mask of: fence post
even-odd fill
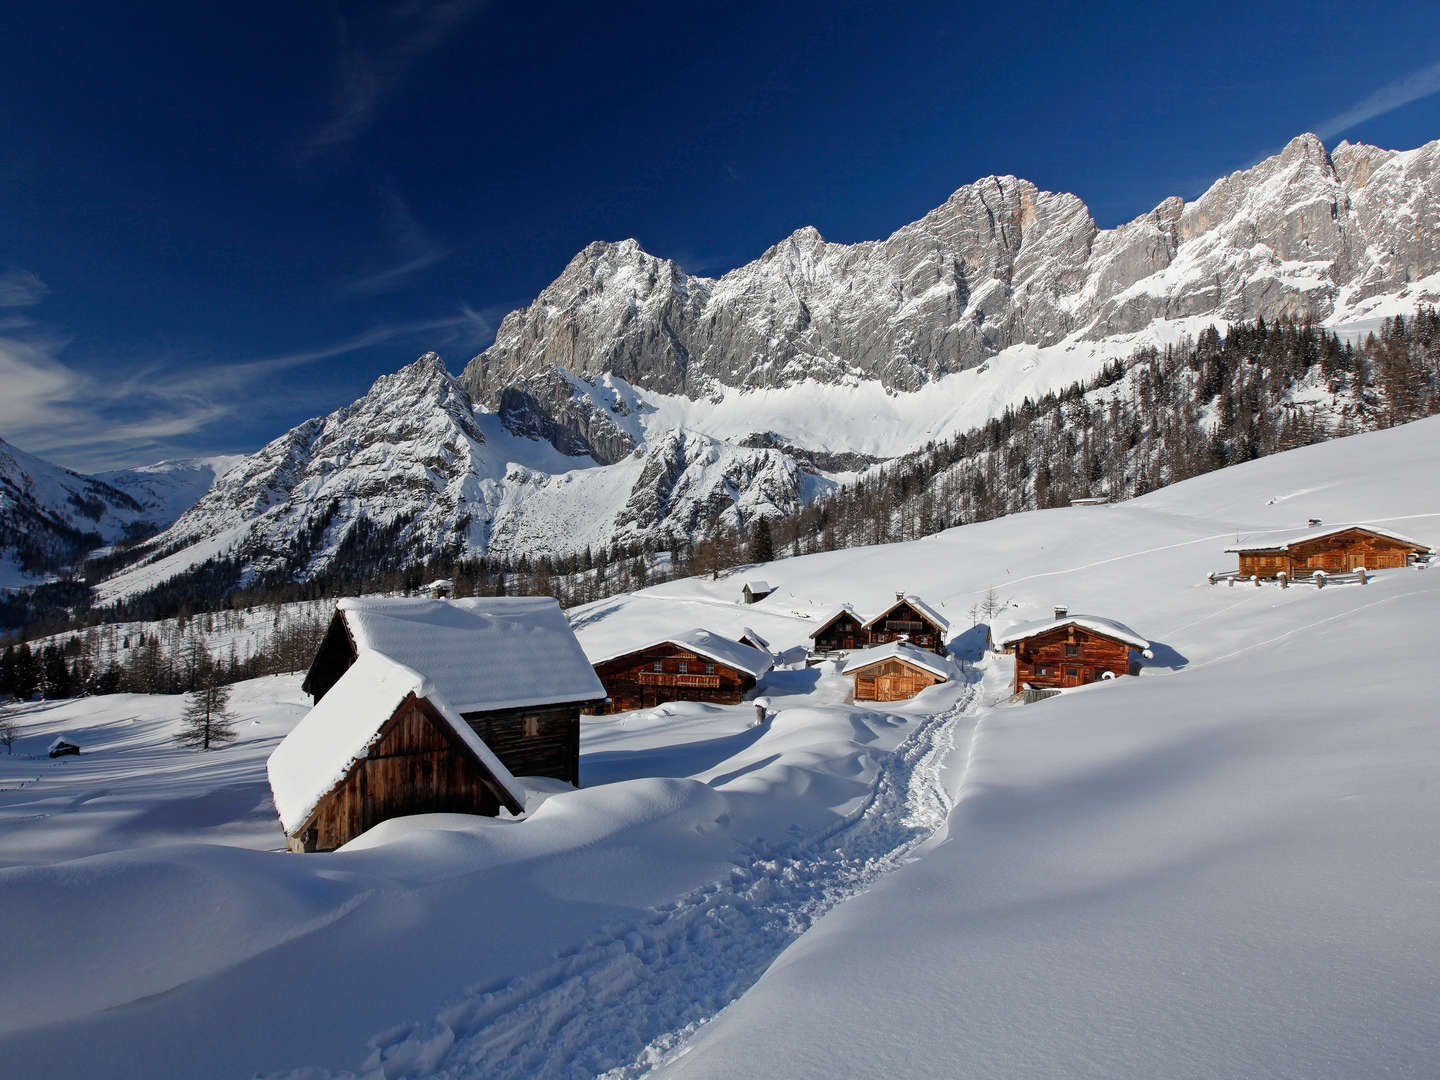
[[[1235,581],[1234,576],[1227,578],[1227,587],[1233,588]]]
[[[1251,580],[1257,588],[1261,587],[1261,582],[1258,575],[1252,575]]]
[[[1280,588],[1284,589],[1288,588],[1288,576],[1284,570],[1278,572],[1277,576],[1279,582]]]

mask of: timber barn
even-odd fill
[[[775,591],[775,587],[766,581],[754,579],[745,582],[742,589],[742,597],[745,604],[753,604],[767,597]]]
[[[943,656],[946,650],[945,642],[949,629],[948,621],[917,596],[897,593],[895,602],[884,611],[864,624],[868,644],[876,645],[905,639],[912,645]]]
[[[933,652],[902,641],[895,641],[852,653],[842,671],[843,675],[852,676],[854,681],[853,700],[858,701],[893,701],[911,698],[927,687],[948,681],[951,674],[949,664]]]
[[[1114,620],[1091,615],[1071,615],[1063,608],[1056,608],[1054,619],[1017,625],[992,640],[993,646],[1016,656],[1014,690],[1075,687],[1132,672],[1132,652],[1149,653],[1149,642],[1127,626]]]
[[[516,815],[525,809],[525,789],[471,728],[419,673],[376,652],[364,652],[271,754],[266,766],[274,800],[291,852],[331,851],[385,820],[411,814],[447,812],[496,816],[502,806]]]
[[[594,662],[594,671],[610,700],[598,711],[615,712],[652,707],[669,701],[695,701],[728,704],[738,704],[755,686],[758,678],[773,666],[773,657],[767,652],[722,637],[707,630],[698,628],[624,652],[604,656]]]
[[[354,664],[367,653],[377,653],[419,674],[433,690],[432,700],[442,700],[456,712],[514,776],[547,776],[577,785],[579,780],[579,713],[583,707],[599,705],[606,695],[557,602],[550,597],[502,597],[450,599],[364,597],[342,599],[302,687],[319,706]]]
[[[1368,570],[1404,567],[1412,555],[1428,554],[1432,549],[1427,545],[1392,532],[1370,526],[1342,525],[1323,529],[1312,529],[1281,541],[1232,547],[1226,550],[1239,556],[1239,574],[1245,577],[1276,578],[1282,573],[1291,578],[1310,575],[1319,570],[1327,573],[1352,571],[1362,567]]]
[[[813,651],[817,653],[852,650],[866,647],[869,643],[869,633],[862,618],[851,608],[846,606],[831,615],[814,631],[809,635],[813,643]]]

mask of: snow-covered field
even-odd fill
[[[1432,1075],[1440,1034],[1434,954],[1440,911],[1434,640],[1440,571],[1383,570],[1367,585],[1280,589],[1205,584],[1235,541],[1290,534],[1309,517],[1369,521],[1432,543],[1440,541],[1439,419],[1252,462],[1119,505],[1038,512],[954,530],[915,543],[784,559],[759,571],[780,590],[754,607],[737,605],[740,576],[672,582],[571,613],[591,652],[701,625],[726,633],[751,625],[781,650],[797,649],[820,617],[844,601],[871,615],[902,589],[924,596],[953,622],[966,663],[953,681],[900,706],[849,705],[846,683],[826,668],[774,671],[762,685],[775,716],[753,728],[753,708],[682,705],[585,721],[580,791],[537,790],[522,820],[441,815],[388,822],[334,855],[286,856],[261,799],[265,753],[303,710],[295,679],[258,680],[239,688],[242,742],[205,756],[169,745],[179,699],[116,698],[26,707],[14,761],[0,756],[1,1059],[13,1075],[588,1076],[895,1075],[1147,1077]],[[1030,707],[1007,706],[1011,661],[979,652],[969,613],[991,588],[1005,607],[994,623],[1045,616],[1053,603],[1126,622],[1155,644],[1141,676],[1087,688]],[[87,752],[52,763],[42,750],[62,730]]]

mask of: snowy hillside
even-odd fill
[[[1440,580],[1435,570],[1382,570],[1364,587],[1209,586],[1206,572],[1231,565],[1227,545],[1289,534],[1308,520],[1367,521],[1433,543],[1440,541],[1439,418],[1230,467],[1122,504],[1019,514],[908,543],[788,558],[755,570],[779,590],[752,607],[737,603],[741,574],[668,583],[570,613],[591,655],[701,624],[724,634],[752,626],[786,654],[842,601],[873,614],[900,589],[920,594],[953,623],[957,661],[951,682],[896,706],[853,705],[832,667],[776,669],[759,686],[774,715],[756,728],[752,706],[678,705],[584,721],[581,791],[534,786],[522,820],[431,816],[388,822],[332,856],[268,853],[251,797],[261,757],[248,742],[204,756],[164,746],[175,699],[103,699],[23,708],[17,756],[0,762],[0,926],[21,927],[0,970],[0,1054],[19,1075],[343,1075],[516,1077],[729,1076],[941,1075],[1145,1077],[1429,1075],[1439,1031],[1432,951],[1437,928],[1433,708],[1440,678],[1430,661]],[[1003,607],[994,622],[1045,616],[1055,602],[1124,622],[1154,644],[1139,677],[1087,687],[1032,706],[1009,706],[1010,658],[984,653],[972,617],[990,596]],[[244,684],[245,711],[271,739],[294,698],[283,679]],[[63,731],[95,751],[52,763],[41,749]],[[244,1023],[213,1024],[243,1008]]]

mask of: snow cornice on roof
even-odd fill
[[[955,670],[951,663],[934,653],[903,642],[891,642],[851,653],[840,674],[847,675],[889,659],[897,659],[930,672],[947,680],[954,676]]]
[[[688,650],[756,678],[773,668],[774,658],[768,653],[726,638],[702,628],[693,628],[675,635],[653,640],[644,644],[610,651],[591,660],[595,666],[618,658],[667,644]]]
[[[1128,626],[1115,620],[1091,615],[1069,615],[1060,618],[1014,624],[999,634],[991,634],[995,646],[1001,648],[1061,628],[1072,625],[1123,643],[1141,651],[1149,649],[1151,643]]]
[[[1282,552],[1297,544],[1334,535],[1352,530],[1359,530],[1407,544],[1425,552],[1434,551],[1430,545],[1387,529],[1360,523],[1349,523],[1330,527],[1311,529],[1270,542],[1238,545],[1224,549],[1228,553]]]

